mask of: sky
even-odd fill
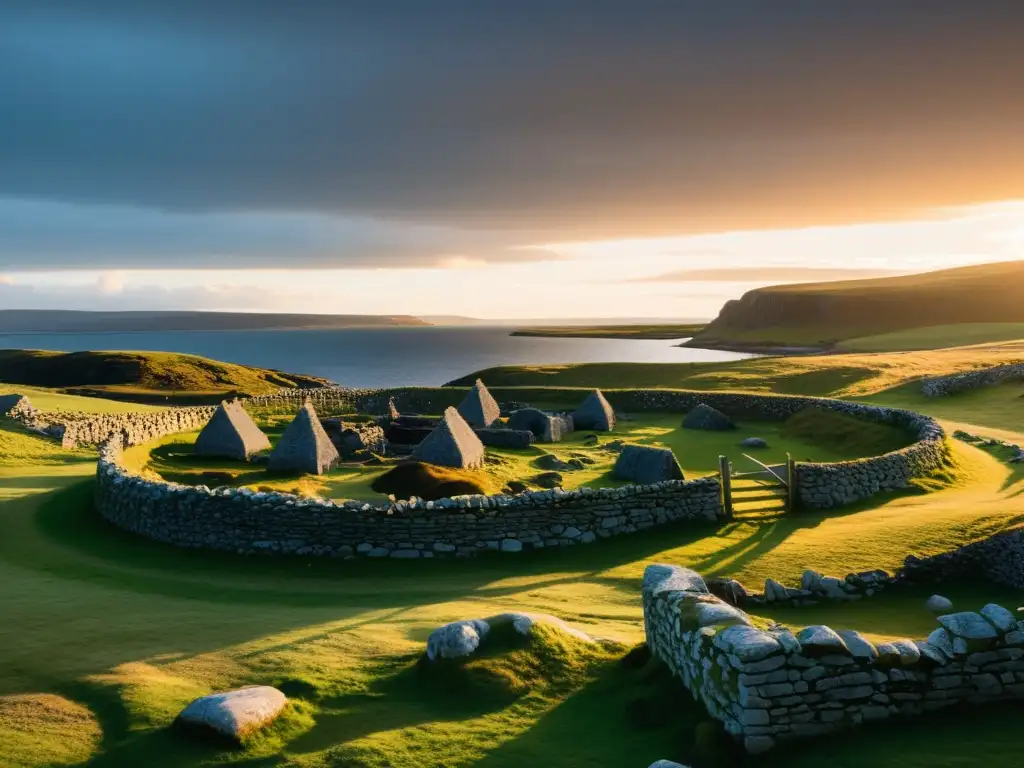
[[[1024,256],[1024,45],[1024,4],[986,0],[864,0],[852,3],[675,0],[566,0],[543,4],[478,0],[307,2],[283,8],[278,2],[7,1],[0,10],[0,308],[185,309],[534,317],[711,317],[725,300],[762,284],[905,273]]]

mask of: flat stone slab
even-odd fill
[[[288,700],[284,693],[272,686],[252,686],[201,697],[190,703],[178,716],[178,721],[190,726],[203,727],[230,738],[240,740],[272,723],[286,706]]]
[[[747,662],[759,661],[782,650],[782,646],[778,639],[768,633],[747,625],[733,625],[716,634],[714,641],[715,645],[726,651],[734,654],[740,661]]]
[[[674,591],[693,592],[703,594],[709,593],[706,583],[697,572],[683,567],[660,564],[647,565],[643,578],[643,591],[653,595],[668,591]]]
[[[953,636],[970,640],[975,639],[992,639],[997,637],[997,633],[994,627],[979,614],[972,612],[961,612],[937,617],[939,622]]]

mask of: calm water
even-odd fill
[[[415,327],[397,328],[293,331],[202,331],[66,334],[30,334],[0,335],[0,348],[29,348],[65,351],[106,350],[145,350],[189,353],[236,363],[320,376],[352,387],[378,387],[404,385],[436,386],[479,369],[504,364],[534,364],[587,362],[696,362],[740,359],[750,355],[676,347],[680,340],[626,340],[511,337],[509,328],[465,327]]]

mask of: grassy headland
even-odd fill
[[[282,388],[317,386],[327,383],[324,379],[216,361],[194,355],[160,352],[104,351],[67,353],[38,350],[0,350],[0,381],[10,385],[26,385],[56,389],[65,394],[94,396],[147,403],[191,403],[214,402],[225,397],[267,394]]]
[[[705,324],[694,324],[605,325],[597,326],[553,326],[521,328],[514,331],[509,335],[528,337],[584,338],[634,339],[676,339],[692,337],[703,329]]]
[[[771,286],[748,291],[741,299],[727,302],[718,316],[688,344],[695,347],[742,348],[781,346],[832,348],[846,340],[935,326],[1024,323],[1024,305],[1019,298],[1024,290],[1024,261],[966,267],[916,275],[860,280]],[[989,328],[996,336],[977,341],[998,341],[1000,330]],[[955,337],[944,347],[956,345]]]

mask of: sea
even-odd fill
[[[0,347],[72,351],[102,350],[161,351],[187,353],[235,363],[323,377],[346,386],[372,388],[394,386],[438,386],[480,369],[502,365],[611,362],[657,363],[730,361],[752,356],[740,353],[678,347],[684,339],[666,340],[512,337],[510,327],[426,327],[359,328],[332,330],[149,331],[108,333],[29,333],[0,335]]]

